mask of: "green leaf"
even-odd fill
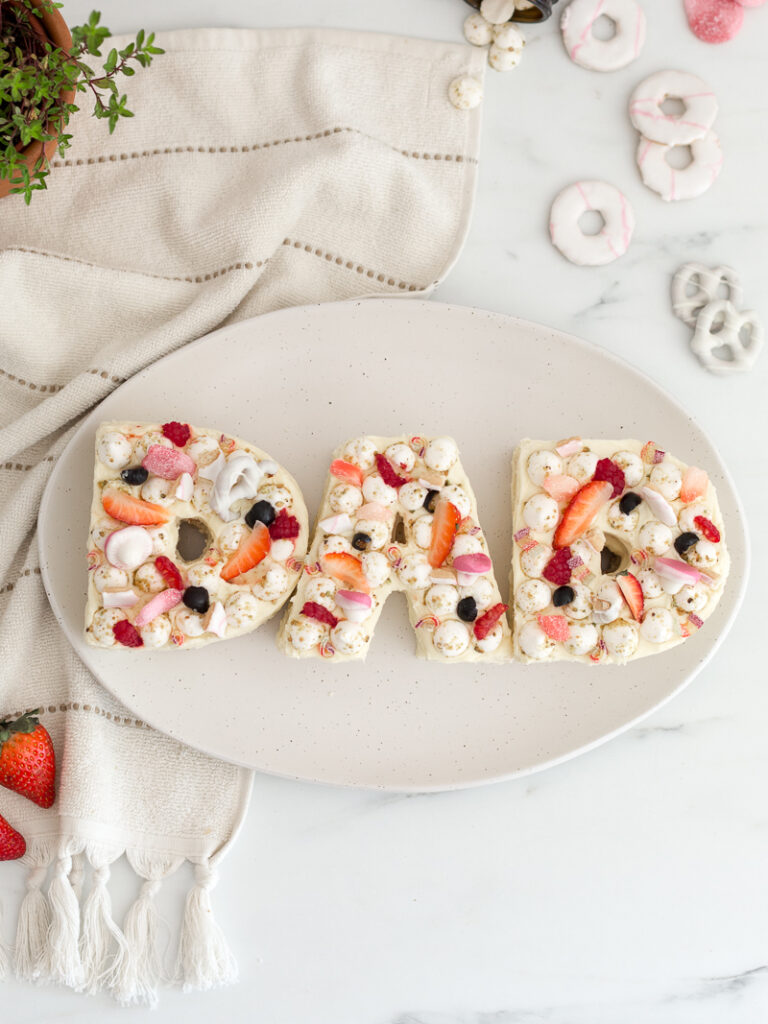
[[[110,51],[104,65],[104,71],[108,73],[114,71],[118,61],[118,53],[116,48],[110,49]]]

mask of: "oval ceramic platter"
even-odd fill
[[[286,310],[224,328],[158,362],[116,390],[84,422],[53,471],[40,512],[40,546],[44,582],[57,618],[77,653],[107,688],[140,718],[187,743],[225,759],[282,776],[337,784],[414,791],[461,787],[532,772],[580,753],[629,727],[678,692],[714,654],[738,609],[747,577],[748,545],[739,502],[728,474],[711,442],[674,400],[644,376],[601,349],[542,326],[476,310],[417,301],[369,300]],[[344,440],[361,434],[454,435],[478,499],[479,511],[504,597],[511,549],[510,464],[513,447],[522,437],[652,437],[684,461],[706,467],[718,490],[734,566],[726,592],[703,630],[673,650],[620,667],[561,664],[484,666],[448,665],[417,660],[403,595],[392,595],[384,611],[366,662],[341,664],[285,658],[274,646],[279,615],[255,633],[198,649],[143,652],[100,650],[86,645],[82,635],[86,580],[86,551],[95,429],[102,420],[187,420],[251,440],[284,465],[300,482],[312,517],[317,509],[332,450]]]

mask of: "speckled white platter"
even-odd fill
[[[106,687],[142,719],[195,747],[266,772],[320,782],[401,790],[424,790],[463,787],[531,772],[581,753],[627,728],[681,690],[707,662],[722,641],[740,605],[747,578],[748,543],[737,494],[711,442],[672,398],[647,378],[599,348],[541,326],[482,311],[418,301],[370,300],[287,310],[225,328],[156,363],[114,392],[83,424],[54,469],[39,514],[42,579],[58,620],[80,657]],[[651,438],[687,462],[705,467],[718,490],[733,566],[726,593],[703,630],[674,650],[621,667],[572,665],[445,666],[416,659],[403,596],[394,594],[384,610],[367,662],[336,665],[287,659],[275,648],[276,618],[253,634],[196,650],[151,652],[103,651],[86,646],[81,633],[86,586],[86,549],[94,432],[101,420],[126,418],[145,420],[190,419],[253,440],[297,477],[313,517],[331,452],[343,439],[360,434],[451,434],[459,442],[504,595],[510,555],[510,458],[520,437],[588,436]]]

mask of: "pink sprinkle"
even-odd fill
[[[530,534],[530,527],[526,527],[521,529],[514,534],[514,541],[519,542]]]
[[[694,613],[690,613],[687,620],[699,630],[704,624],[702,619]]]
[[[654,453],[653,460],[654,464],[660,463],[664,460],[666,453],[664,450],[656,449]]]

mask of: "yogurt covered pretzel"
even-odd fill
[[[725,266],[708,267],[698,262],[690,262],[681,266],[673,277],[672,288],[672,304],[674,314],[690,327],[695,327],[698,316],[705,306],[716,299],[721,285],[725,285],[728,290],[727,298],[737,309],[741,304],[744,295],[739,277],[732,268]]]
[[[550,234],[553,243],[567,259],[578,265],[590,266],[603,265],[611,262],[625,253],[629,246],[635,226],[634,213],[626,197],[614,186],[602,181],[585,181],[576,183],[562,190],[554,201],[550,212]],[[605,222],[601,230],[595,235],[585,235],[578,222],[583,213],[590,210],[599,211]]]
[[[751,370],[763,346],[765,331],[757,314],[753,311],[740,311],[727,299],[715,299],[704,307],[698,315],[695,331],[691,341],[691,349],[705,368],[714,374],[725,375]],[[717,322],[719,327],[717,331],[712,330]],[[720,354],[724,349],[727,355]]]
[[[641,136],[636,153],[636,161],[644,184],[659,194],[664,201],[676,201],[695,198],[707,191],[718,177],[722,168],[723,156],[719,138],[713,130],[709,130],[705,135],[690,142],[691,161],[687,167],[679,169],[671,166],[665,157],[675,145],[658,143]]]
[[[652,141],[669,145],[686,145],[707,134],[713,123],[719,107],[714,94],[704,81],[694,75],[685,72],[666,70],[651,75],[637,86],[630,99],[629,112],[632,123],[643,136]],[[660,106],[669,98],[681,99],[685,109],[681,115],[663,113]]]
[[[604,72],[617,70],[631,63],[639,54],[645,42],[646,26],[645,14],[637,0],[575,0],[562,12],[561,29],[564,45],[572,61],[587,69]],[[593,25],[602,16],[608,16],[615,24],[615,34],[608,40],[599,39],[593,32]]]

